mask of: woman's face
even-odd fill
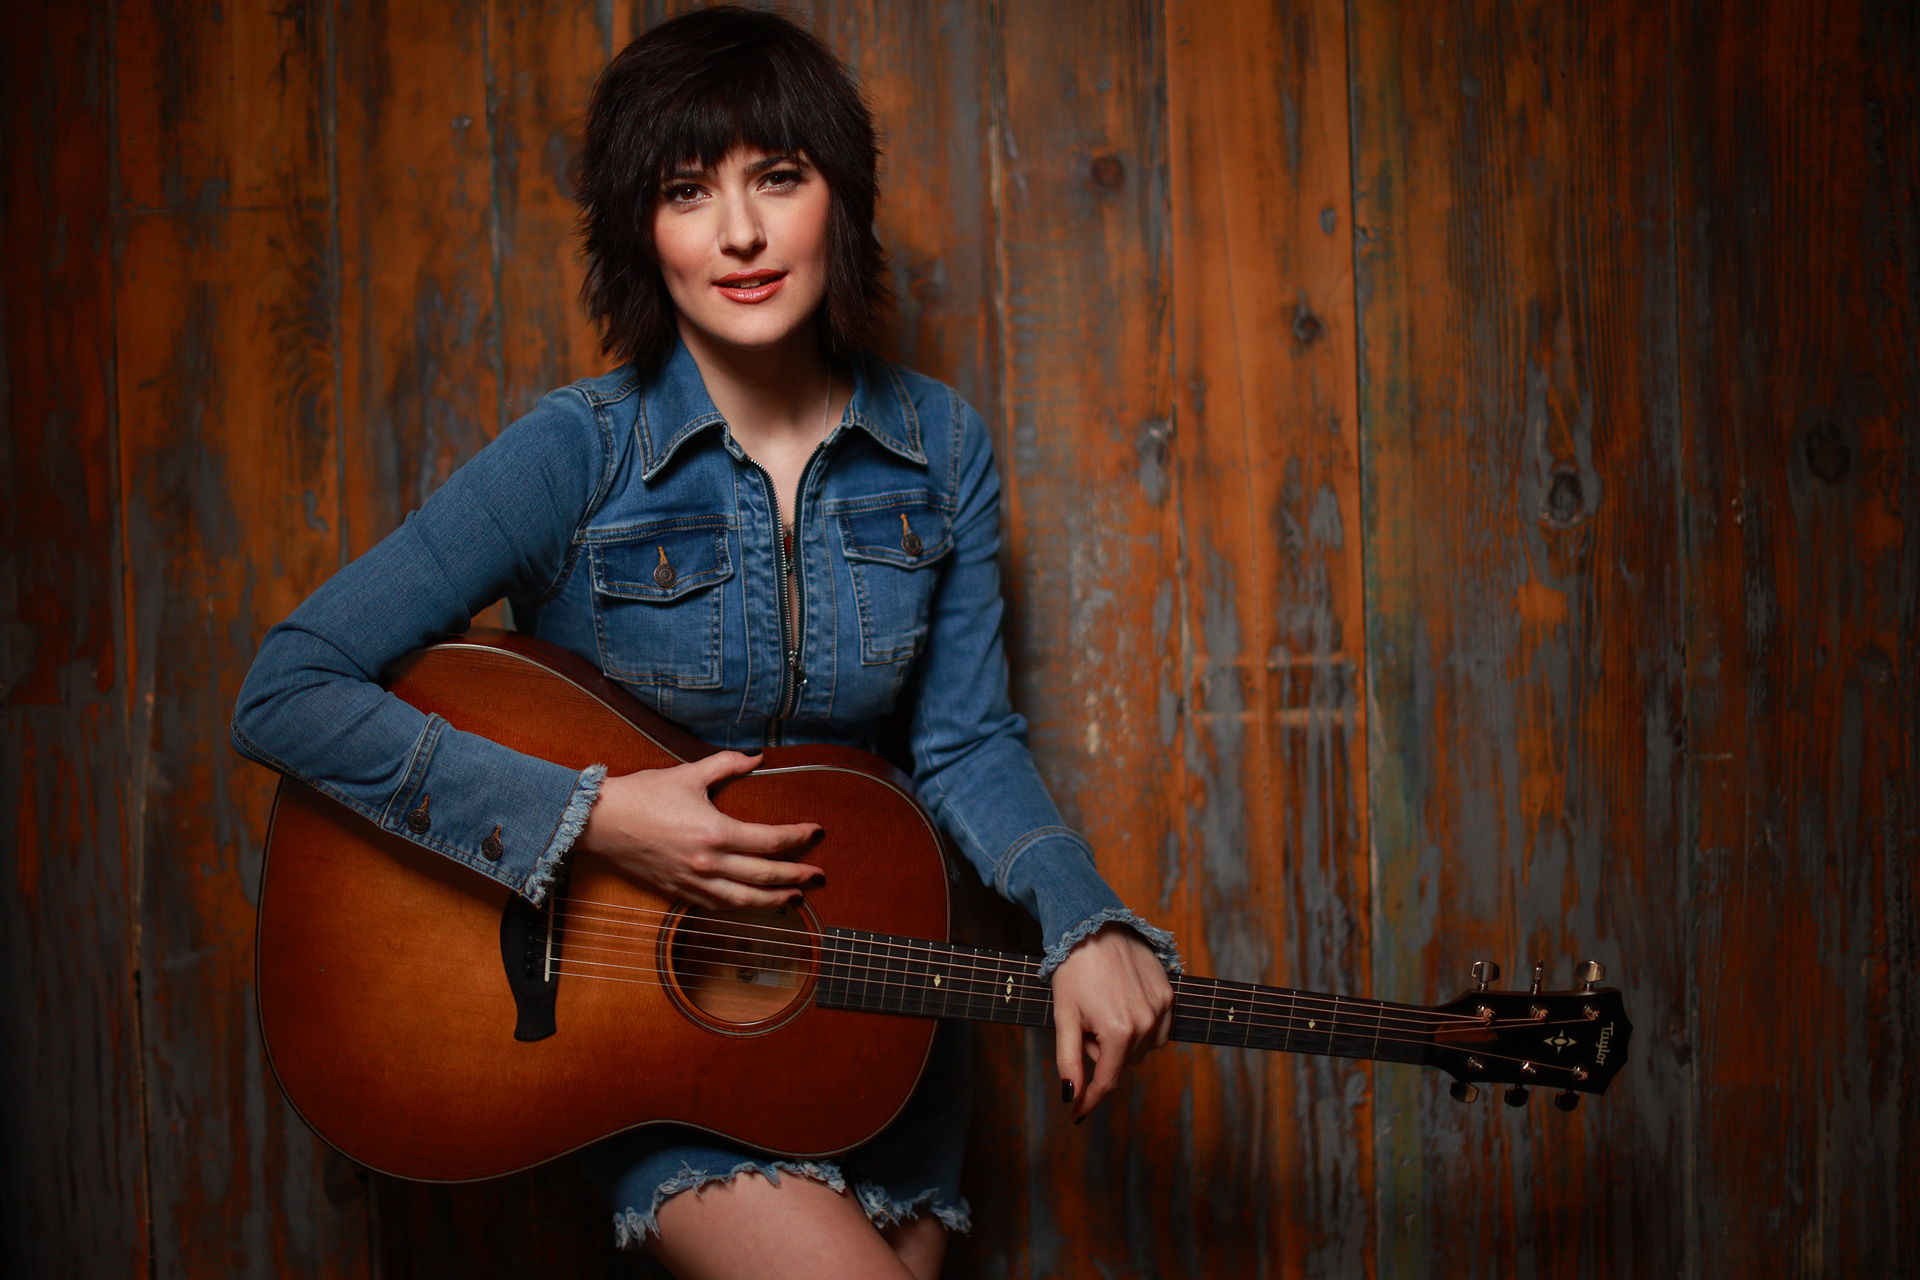
[[[804,157],[738,146],[710,171],[690,164],[675,167],[665,182],[653,218],[653,234],[664,280],[680,315],[682,331],[690,343],[703,339],[741,350],[772,349],[806,327],[826,294],[830,194],[824,180]]]

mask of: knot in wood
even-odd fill
[[[1553,472],[1542,511],[1542,518],[1550,524],[1562,528],[1568,528],[1579,522],[1586,515],[1584,489],[1579,475],[1573,471],[1563,469]]]
[[[1107,190],[1116,190],[1123,185],[1125,177],[1124,164],[1116,154],[1104,153],[1093,158],[1090,169],[1090,179],[1095,186]]]
[[[1850,465],[1850,449],[1841,431],[1832,422],[1815,425],[1808,433],[1803,447],[1809,469],[1819,479],[1830,484],[1836,483],[1846,475]]]

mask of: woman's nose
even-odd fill
[[[724,201],[720,228],[721,252],[749,257],[765,245],[764,229],[750,199],[736,197]]]

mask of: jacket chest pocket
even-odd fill
[[[732,574],[727,521],[715,519],[678,520],[621,531],[590,543],[596,636],[601,666],[608,675],[638,685],[668,685],[687,688],[716,688],[722,680],[723,584]]]
[[[931,601],[941,575],[939,562],[952,548],[951,512],[934,496],[922,492],[829,504],[825,511],[838,525],[842,550],[852,583],[860,626],[862,663],[890,663],[916,655],[926,635]]]

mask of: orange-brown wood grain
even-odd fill
[[[856,0],[852,3],[815,3],[807,14],[853,71],[875,114],[882,152],[877,232],[888,255],[896,310],[881,345],[888,357],[953,384],[990,423],[999,420],[997,336],[994,308],[994,210],[989,139],[991,27],[986,6],[944,10],[909,0]]]
[[[155,189],[127,191],[116,217],[116,371],[120,494],[125,530],[131,716],[128,779],[135,811],[127,836],[140,879],[141,1023],[155,1267],[168,1274],[225,1274],[241,1268],[349,1277],[367,1273],[365,1202],[356,1182],[287,1111],[264,1069],[250,1005],[252,906],[271,778],[237,760],[225,742],[230,703],[260,634],[330,572],[337,560],[334,409],[321,101],[306,70],[323,57],[319,25],[242,4],[215,13],[127,8],[116,52],[117,153],[160,158]],[[255,126],[277,120],[268,146]]]
[[[337,56],[333,161],[336,176],[344,550],[355,556],[378,541],[501,428],[504,411],[500,394],[502,358],[495,260],[494,153],[489,141],[488,11],[451,0],[430,0],[375,9],[343,8],[335,18]]]
[[[492,0],[487,9],[488,136],[492,169],[490,183],[497,224],[495,243],[501,359],[501,423],[523,416],[548,391],[611,367],[612,361],[599,353],[599,339],[578,299],[584,267],[578,250],[570,168],[577,151],[587,102],[595,78],[615,48],[611,10],[570,0],[531,4]]]
[[[326,7],[244,3],[209,7],[134,2],[112,11],[115,57],[111,70],[119,138],[114,157],[120,207],[124,210],[215,210],[326,201],[329,179],[325,156]]]
[[[1417,1274],[1444,1258],[1452,1275],[1502,1275],[1534,1267],[1593,1275],[1678,1270],[1684,1222],[1686,935],[1667,911],[1684,894],[1682,652],[1676,458],[1665,10],[1659,5],[1426,7],[1364,2],[1354,9],[1355,206],[1367,511],[1370,759],[1376,880],[1376,990],[1387,999],[1443,998],[1465,987],[1468,961],[1486,955],[1521,983],[1531,961],[1545,961],[1548,986],[1564,987],[1581,956],[1601,958],[1628,991],[1640,1038],[1623,1088],[1569,1116],[1537,1093],[1527,1111],[1507,1111],[1491,1096],[1462,1109],[1429,1079],[1379,1071],[1381,1273]]]
[[[1069,821],[1087,832],[1102,870],[1124,901],[1178,930],[1186,923],[1190,889],[1180,847],[1183,804],[1178,511],[1169,455],[1172,410],[1169,359],[1163,37],[1158,10],[1141,5],[1005,5],[998,12],[993,128],[1003,406],[1000,443],[1015,702],[1031,721],[1034,755]],[[1205,1188],[1183,1185],[1194,1141],[1214,1135],[1216,1116],[1190,1114],[1196,1055],[1176,1049],[1127,1074],[1115,1096],[1077,1130],[1066,1122],[1051,1038],[1032,1035],[1025,1041],[1028,1219],[1024,1253],[1010,1264],[1029,1275],[1186,1268],[1200,1246],[1188,1207]]]
[[[1370,987],[1359,445],[1356,401],[1345,13],[1329,5],[1223,6],[1175,2],[1167,10],[1172,285],[1175,401],[1171,454],[1182,524],[1181,604],[1190,653],[1181,694],[1189,710],[1186,874],[1198,891],[1187,955],[1199,971],[1242,980],[1366,994]],[[1205,1123],[1190,1152],[1203,1271],[1360,1276],[1372,1272],[1372,1070],[1347,1060],[1213,1051],[1196,1063],[1195,1115]]]
[[[1920,314],[1919,28],[1911,5],[1676,4],[1675,48],[1692,71],[1674,86],[1679,273],[1691,780],[1697,845],[1692,873],[1697,932],[1691,966],[1697,1216],[1690,1241],[1703,1274],[1799,1276],[1898,1274],[1920,1258],[1912,1034],[1920,1001],[1911,973],[1920,909],[1915,890],[1917,727],[1920,723],[1920,450]]]
[[[13,1275],[147,1275],[148,1229],[135,942],[127,861],[126,687],[121,662],[119,517],[114,484],[112,379],[111,154],[107,5],[77,4],[12,13],[0,63],[5,79],[5,201],[0,203],[0,307],[6,405],[0,439],[0,902],[0,1134],[0,1266]]]

